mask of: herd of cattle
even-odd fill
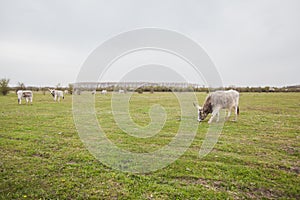
[[[18,99],[18,103],[20,104],[22,103],[22,99],[23,97],[26,101],[26,103],[29,103],[29,101],[32,105],[33,97],[33,92],[30,90],[18,90],[17,93]],[[54,101],[60,101],[60,98],[63,98],[64,100],[64,92],[60,90],[50,89],[49,90],[50,93],[53,97]]]
[[[26,101],[26,103],[29,103],[29,101],[32,105],[33,97],[33,92],[30,90],[18,90],[17,93],[18,98],[18,102],[20,105],[23,97]],[[69,93],[68,90],[63,91],[54,89],[48,89],[50,93],[53,97],[54,101],[60,101],[60,98],[63,98],[64,100],[64,94],[68,94]],[[102,89],[101,94],[107,94],[107,90],[103,90]],[[120,95],[121,94],[125,93],[125,91],[121,89],[119,91]],[[93,89],[92,94],[96,94],[96,90],[94,90]]]
[[[217,117],[216,121],[218,122],[219,120],[219,113],[221,109],[227,109],[227,119],[229,118],[231,114],[231,110],[234,109],[235,115],[235,122],[237,119],[237,117],[239,113],[239,94],[237,91],[233,90],[230,90],[226,91],[216,91],[209,94],[206,98],[204,103],[202,107],[195,103],[194,104],[198,111],[198,121],[200,122],[204,120],[207,116],[207,115],[211,113],[212,114],[210,119],[209,119],[208,123],[211,123],[217,115]],[[24,98],[28,104],[30,102],[32,105],[33,97],[33,92],[30,90],[18,90],[17,93],[18,99],[18,103],[21,104],[22,97],[23,98]],[[64,100],[64,93],[63,91],[54,89],[49,89],[50,94],[53,96],[54,101],[58,101],[58,103],[62,97]],[[102,90],[101,94],[106,94],[107,92],[106,90]],[[119,93],[124,93],[124,90],[119,90]],[[92,94],[96,94],[96,91],[93,91]],[[66,91],[65,91],[66,94],[68,92]]]

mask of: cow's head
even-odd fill
[[[204,120],[208,114],[209,113],[204,112],[204,109],[201,107],[199,107],[198,110],[198,121],[200,122]]]
[[[55,96],[55,90],[53,89],[48,89],[53,97]]]
[[[205,112],[204,108],[199,106],[198,104],[194,103],[193,103],[196,108],[197,108],[198,112],[198,121],[200,122],[204,120],[208,114],[209,113]]]

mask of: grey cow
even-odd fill
[[[200,122],[206,118],[209,113],[212,113],[212,115],[208,122],[209,123],[211,123],[214,117],[217,115],[217,123],[219,120],[219,113],[220,109],[227,109],[228,111],[227,119],[230,117],[232,108],[234,108],[235,114],[235,121],[237,120],[237,116],[239,113],[239,105],[238,107],[239,101],[239,94],[237,91],[233,90],[230,90],[226,91],[215,91],[208,95],[204,103],[203,107],[201,107],[197,104],[193,103],[198,110],[198,121]]]

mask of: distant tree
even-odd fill
[[[193,92],[195,90],[190,86],[186,87],[188,88],[184,88],[184,91],[187,92]]]
[[[270,88],[271,87],[267,86],[261,90],[263,90],[263,92],[269,92],[270,90]]]
[[[74,88],[72,84],[69,84],[68,90],[69,94],[72,94],[73,92],[73,88]]]
[[[8,85],[10,80],[8,79],[2,78],[0,81],[0,93],[3,95],[7,95],[9,91],[9,89],[10,89]]]
[[[139,88],[135,90],[140,94],[144,93],[143,92],[143,88]]]
[[[150,88],[150,92],[151,94],[154,93],[154,89],[152,85]]]
[[[25,90],[26,88],[25,84],[21,82],[18,82],[17,89],[18,90]]]
[[[60,90],[61,88],[62,90],[61,85],[59,82],[56,86],[56,89]]]

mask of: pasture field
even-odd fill
[[[222,133],[212,152],[205,157],[200,159],[198,153],[208,128],[207,119],[199,125],[197,134],[189,149],[178,160],[166,167],[155,172],[144,174],[134,174],[113,170],[104,165],[92,156],[83,145],[76,131],[72,114],[72,96],[68,95],[59,103],[54,102],[50,94],[34,93],[33,105],[17,105],[17,95],[11,92],[8,96],[0,96],[0,199],[279,199],[300,199],[300,93],[242,93],[240,97],[240,114],[238,122],[229,121],[225,123]],[[180,121],[180,109],[175,96],[170,93],[146,93],[133,95],[130,107],[133,120],[143,126],[150,122],[148,111],[152,103],[158,103],[164,106],[168,116],[165,126],[155,137],[146,139],[132,137],[122,132],[115,123],[110,108],[111,94],[104,95],[96,94],[96,109],[99,122],[109,138],[116,144],[125,149],[136,152],[145,152],[157,150],[169,142],[177,131]],[[206,93],[197,93],[200,105],[204,101]]]

